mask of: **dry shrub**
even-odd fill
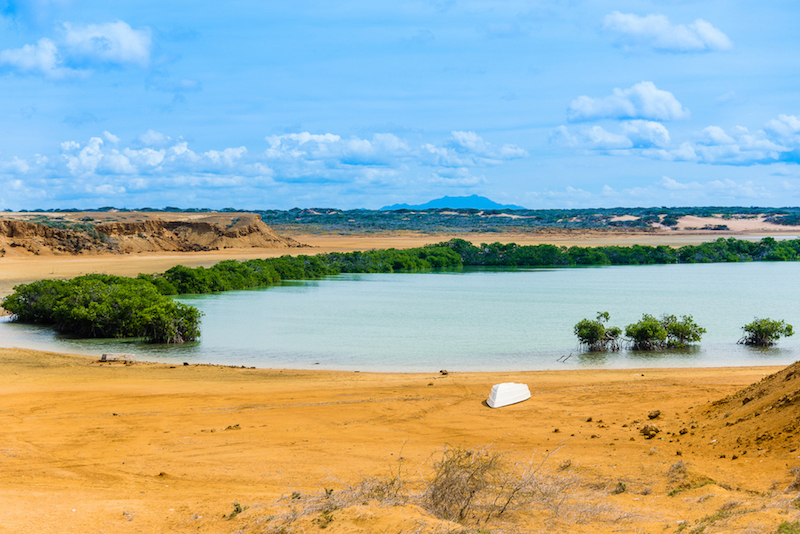
[[[790,469],[789,472],[790,475],[795,477],[793,480],[785,490],[785,492],[792,492],[800,490],[800,467],[795,466]]]
[[[726,502],[720,507],[721,512],[722,511],[730,511],[738,507],[742,504],[740,501],[732,500],[730,500]]]
[[[437,481],[460,484],[464,489],[472,483],[471,490],[476,490],[470,496],[461,491],[459,515],[451,520],[463,522],[470,518],[486,523],[493,517],[498,518],[510,509],[523,504],[527,507],[538,504],[556,516],[571,494],[571,490],[579,483],[573,471],[557,475],[545,473],[543,467],[552,454],[558,451],[559,447],[545,455],[538,464],[532,459],[527,462],[508,462],[499,453],[490,453],[485,449],[445,449],[442,459],[436,465],[436,476],[423,496],[422,506],[434,512],[431,489]],[[562,464],[560,471],[564,472],[567,468]],[[447,516],[436,514],[447,520]],[[463,484],[458,480],[471,482]],[[447,483],[439,489],[446,489]]]
[[[687,470],[687,463],[683,461],[678,461],[670,466],[669,470],[667,472],[667,477],[672,481],[676,481],[681,479],[685,477]]]
[[[475,507],[483,507],[487,496],[495,491],[502,483],[502,456],[498,453],[490,453],[485,449],[465,449],[460,447],[450,448],[446,447],[442,457],[435,465],[435,474],[433,479],[427,486],[423,499],[424,506],[436,516],[450,521],[462,521],[470,515]]]

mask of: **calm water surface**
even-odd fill
[[[737,345],[742,326],[756,317],[783,319],[800,329],[800,263],[757,263],[638,266],[500,271],[472,271],[437,273],[348,275],[257,290],[182,297],[178,300],[198,307],[204,314],[201,341],[181,346],[155,346],[108,340],[73,340],[54,335],[50,329],[0,322],[1,345],[91,354],[107,352],[134,352],[139,359],[171,362],[216,363],[279,368],[314,368],[373,371],[423,371],[532,370],[598,367],[672,367],[788,364],[800,359],[800,337],[781,340],[777,348],[763,351]],[[643,313],[693,315],[696,322],[708,330],[701,344],[688,350],[653,354],[626,351],[606,354],[579,354],[572,328],[581,318],[594,318],[598,311],[610,311],[612,324],[622,327],[639,319]]]

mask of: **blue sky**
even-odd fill
[[[375,208],[396,203],[416,203],[447,195],[480,195],[530,208],[711,205],[800,206],[800,10],[795,2],[583,0],[426,0],[386,2],[339,1],[107,2],[64,0],[0,1],[0,209],[166,206],[261,209],[303,207]]]

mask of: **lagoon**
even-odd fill
[[[781,340],[775,349],[759,350],[735,344],[742,334],[741,326],[757,317],[781,318],[800,329],[800,263],[759,262],[753,263],[699,264],[503,270],[467,269],[455,272],[338,275],[320,280],[288,283],[273,287],[208,295],[181,296],[178,300],[198,307],[204,314],[200,342],[176,346],[134,344],[117,340],[78,340],[56,335],[48,328],[0,322],[0,345],[97,355],[107,352],[134,352],[140,360],[180,363],[212,363],[252,367],[406,372],[467,371],[509,371],[590,368],[688,367],[788,364],[800,359],[800,336]],[[639,319],[643,313],[690,315],[708,331],[699,345],[686,350],[658,352],[579,353],[572,328],[581,318],[594,318],[598,311],[610,311],[612,325],[624,326]]]

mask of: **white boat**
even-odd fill
[[[509,382],[493,385],[491,391],[490,395],[486,403],[492,408],[498,408],[524,401],[530,398],[531,394],[527,385],[525,384]]]

